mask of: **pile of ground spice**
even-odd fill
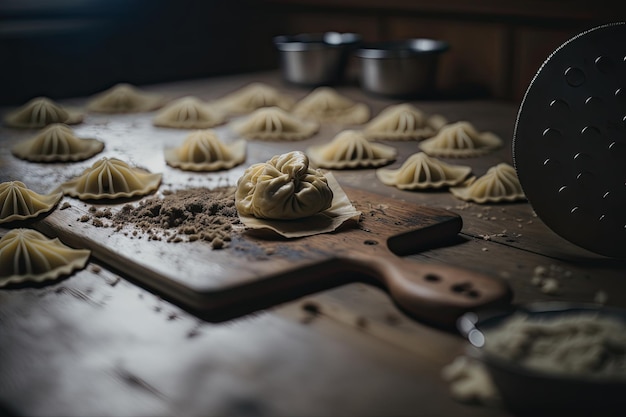
[[[117,231],[122,230],[124,226],[130,224],[147,234],[150,240],[161,240],[165,238],[167,242],[178,242],[203,240],[211,243],[212,248],[219,249],[225,247],[230,240],[233,232],[232,226],[240,223],[234,200],[235,187],[222,187],[217,189],[195,188],[176,191],[163,191],[163,197],[154,197],[141,201],[138,205],[126,204],[118,213],[114,214],[111,218]]]

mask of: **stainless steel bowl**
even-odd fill
[[[295,84],[306,86],[332,85],[342,82],[344,77],[348,60],[352,52],[361,42],[360,35],[353,33],[326,32],[317,34],[302,34],[289,36],[283,35],[275,37],[273,41],[280,54],[282,75],[286,81]]]
[[[518,416],[550,416],[557,415],[612,416],[623,415],[626,408],[626,378],[593,377],[585,377],[581,375],[551,372],[527,367],[489,352],[482,346],[489,341],[489,331],[498,328],[514,313],[523,312],[534,320],[555,318],[585,312],[591,312],[603,317],[611,317],[626,323],[626,310],[622,309],[597,305],[560,302],[540,302],[522,306],[514,310],[505,312],[484,312],[480,314],[468,313],[460,317],[457,324],[460,332],[467,338],[471,345],[466,352],[468,356],[484,364],[506,406]]]
[[[440,56],[449,49],[449,45],[446,41],[424,38],[416,38],[396,41],[374,43],[363,45],[356,51],[356,55],[360,60],[360,78],[361,86],[365,91],[380,95],[394,97],[413,97],[433,94],[436,89],[436,79]]]

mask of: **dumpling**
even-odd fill
[[[308,118],[316,120],[322,123],[355,124],[361,124],[367,122],[370,117],[370,109],[365,103],[357,103],[350,99],[341,95],[335,90],[329,87],[318,87],[305,97],[296,103],[292,111],[294,114],[302,118]]]
[[[39,134],[32,138],[18,142],[12,149],[12,153],[19,158],[35,162],[57,162],[78,161],[90,158],[103,150],[104,145],[100,140],[89,138],[78,138],[74,133],[70,127],[64,124],[54,123],[43,129]]]
[[[163,106],[164,102],[164,98],[160,95],[143,92],[131,85],[126,83],[120,83],[96,95],[88,102],[87,107],[89,111],[112,114],[147,112],[155,110]]]
[[[422,150],[432,156],[441,157],[472,157],[484,155],[502,146],[503,141],[497,136],[490,132],[479,133],[469,122],[462,121],[444,126],[434,137],[425,140],[421,142],[420,146]]]
[[[314,135],[319,130],[319,123],[312,121],[302,120],[277,107],[270,107],[266,108],[260,108],[249,115],[244,119],[233,124],[233,129],[239,134],[250,139],[271,140],[288,140],[292,141],[305,139]]]
[[[23,220],[36,217],[44,213],[52,210],[60,200],[62,196],[61,192],[42,195],[31,190],[22,182],[16,181],[5,182],[0,184],[0,224],[19,220]]]
[[[461,183],[471,173],[472,167],[466,166],[452,165],[428,156],[423,152],[419,152],[410,156],[402,165],[399,169],[386,169],[382,168],[377,170],[376,174],[380,181],[387,185],[395,186],[400,189],[408,190],[425,189],[433,189],[457,185]]]
[[[194,171],[215,171],[223,169],[229,169],[239,164],[243,163],[246,157],[246,144],[245,140],[239,140],[229,145],[227,145],[220,141],[216,134],[213,130],[208,129],[206,130],[200,130],[190,133],[185,139],[180,147],[164,150],[166,162],[171,166],[185,170]]]
[[[83,114],[79,112],[67,109],[45,97],[39,97],[31,100],[21,107],[10,113],[5,117],[5,124],[10,127],[23,128],[42,128],[50,124],[55,123],[76,124],[82,122],[83,118]]]
[[[365,135],[368,139],[391,140],[419,140],[427,137],[431,137],[439,131],[447,122],[443,116],[435,115],[428,117],[420,110],[411,104],[406,103],[390,106],[385,109],[365,126],[363,130]]]
[[[371,142],[366,139],[362,132],[354,130],[345,130],[337,135],[330,143],[311,147],[306,151],[312,163],[321,168],[335,169],[375,167],[386,165],[395,159],[397,153],[396,149],[389,146]]]
[[[112,199],[146,195],[156,190],[160,184],[162,175],[150,173],[142,169],[130,167],[127,163],[115,158],[102,158],[85,171],[80,176],[61,185],[63,193],[83,200],[94,199]]]
[[[9,284],[21,283],[28,281],[39,282],[55,279],[63,275],[67,275],[76,270],[84,268],[90,255],[90,251],[85,249],[74,249],[65,245],[57,239],[50,239],[35,230],[19,228],[11,230],[0,239],[0,283],[0,288]]]
[[[451,188],[450,190],[454,196],[463,200],[479,203],[487,203],[508,202],[526,199],[514,167],[506,163],[501,163],[490,168],[485,175],[477,179],[473,178],[464,186]]]
[[[208,104],[203,102],[196,97],[188,96],[176,100],[172,102],[158,112],[153,121],[154,126],[164,127],[188,129],[205,129],[220,125],[226,122],[224,115]]]
[[[284,154],[275,156],[265,163],[260,163],[250,166],[238,180],[235,198],[236,207],[240,215],[266,219],[297,219],[312,216],[331,207],[333,198],[333,193],[324,174],[320,171],[309,167],[309,161],[306,155],[298,150]]]
[[[232,114],[246,114],[263,107],[278,107],[284,110],[290,110],[294,104],[295,100],[289,96],[282,93],[275,88],[266,84],[258,82],[254,82],[216,101],[216,105],[227,113]]]

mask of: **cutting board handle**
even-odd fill
[[[351,269],[358,270],[377,280],[386,288],[397,305],[420,320],[447,327],[455,325],[457,319],[465,312],[510,302],[512,295],[511,289],[505,281],[473,271],[444,265],[422,263],[393,255],[372,257],[365,254],[351,253],[343,260],[351,265]]]

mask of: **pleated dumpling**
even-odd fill
[[[264,107],[278,107],[284,110],[290,110],[294,104],[295,100],[289,96],[280,92],[279,90],[269,85],[258,82],[254,82],[217,100],[216,105],[225,112],[229,114],[247,114]]]
[[[299,117],[313,119],[323,123],[334,123],[347,125],[352,124],[362,124],[368,121],[370,117],[370,109],[365,103],[358,103],[340,94],[334,89],[330,87],[318,87],[294,105],[292,112]]]
[[[377,116],[367,123],[363,130],[368,139],[391,140],[418,140],[432,136],[438,132],[447,122],[443,116],[437,115],[428,116],[418,108],[408,103],[404,103],[387,107]]]
[[[159,187],[162,175],[151,173],[139,168],[130,167],[127,163],[115,158],[102,158],[76,178],[60,185],[64,194],[84,200],[95,199],[108,199],[125,198],[146,195],[154,191]]]
[[[20,141],[12,148],[12,153],[19,158],[35,162],[59,162],[78,161],[90,158],[102,151],[104,147],[104,143],[96,139],[90,138],[78,138],[70,127],[64,124],[56,123],[48,126],[33,138]]]
[[[422,150],[432,156],[439,157],[474,157],[486,154],[502,146],[503,140],[496,135],[490,132],[479,132],[468,122],[462,121],[444,126],[434,137],[425,140],[421,142],[420,146]]]
[[[214,107],[193,96],[186,96],[173,101],[159,111],[153,120],[154,126],[186,129],[205,129],[220,125],[226,122],[224,115]]]
[[[467,176],[471,173],[472,168],[468,166],[452,165],[431,157],[423,152],[419,152],[412,155],[397,169],[388,169],[382,168],[377,170],[376,174],[380,181],[387,185],[391,185],[403,190],[435,189],[457,185],[464,181]]]
[[[19,228],[11,230],[0,239],[0,287],[29,281],[38,282],[55,279],[61,276],[69,274],[76,270],[84,268],[90,255],[90,251],[85,249],[74,249],[65,245],[57,239],[50,239],[35,230]]]
[[[333,193],[324,174],[320,171],[309,167],[308,157],[300,151],[294,151],[285,154],[273,156],[268,162],[255,164],[249,167],[238,180],[235,197],[236,207],[240,215],[266,219],[276,219],[281,220],[305,218],[321,212],[332,206]]]
[[[224,144],[212,129],[194,131],[188,135],[180,146],[176,148],[166,149],[164,152],[166,162],[171,166],[185,170],[192,171],[214,171],[231,168],[244,162],[246,157],[246,141],[242,139],[235,142],[229,145]]]
[[[395,160],[397,153],[395,148],[381,144],[371,142],[366,139],[362,132],[355,130],[345,130],[337,135],[330,143],[322,145],[312,146],[307,150],[307,154],[313,164],[320,168],[336,169],[377,167],[385,165]]]
[[[466,185],[459,187],[455,187],[450,189],[453,195],[460,199],[468,201],[473,201],[477,203],[488,203],[509,202],[526,199],[514,167],[506,163],[501,163],[490,168],[485,175],[477,179],[473,177]]]
[[[143,92],[132,85],[125,83],[120,83],[96,95],[90,99],[87,105],[89,111],[111,114],[148,112],[162,107],[165,101],[162,95]]]
[[[76,124],[82,122],[83,118],[83,114],[77,111],[67,109],[46,97],[38,97],[31,100],[19,108],[10,113],[5,116],[5,124],[10,127],[21,128],[42,128],[50,124],[55,123]]]
[[[62,197],[62,193],[39,194],[28,188],[23,182],[17,181],[0,183],[0,224],[14,221],[23,220],[36,217],[53,209]]]
[[[313,136],[319,130],[319,124],[314,121],[300,119],[277,107],[267,107],[256,110],[242,120],[233,124],[233,129],[239,134],[249,139],[272,140],[282,140],[289,141],[302,140]]]

